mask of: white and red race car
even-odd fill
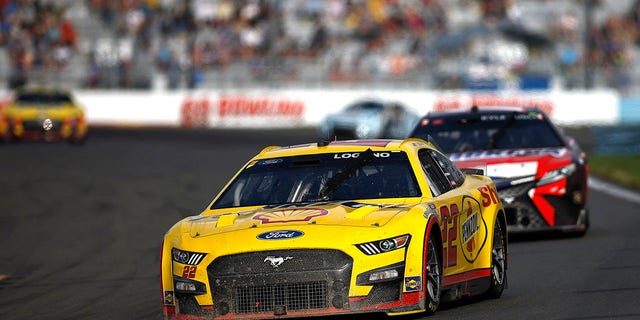
[[[510,233],[520,232],[558,230],[584,234],[589,226],[587,199],[588,164],[586,155],[574,139],[564,135],[540,109],[529,107],[473,107],[469,109],[462,109],[429,113],[421,119],[410,136],[433,141],[461,168],[481,168],[493,179],[507,213],[508,229]]]

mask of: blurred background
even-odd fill
[[[626,143],[612,151],[639,152],[636,122],[640,124],[640,0],[224,0],[0,0],[0,105],[8,103],[12,90],[25,85],[44,84],[69,87],[86,110],[89,126],[118,125],[188,127],[317,127],[323,118],[362,98],[402,104],[421,116],[431,110],[483,104],[529,104],[541,107],[560,125],[570,128],[602,125],[607,127],[595,133],[603,143],[587,141],[585,145],[612,149],[612,143],[620,140],[619,129]]]
[[[640,2],[632,0],[239,0],[1,0],[0,68],[3,88],[11,89],[32,82],[56,82],[80,89],[171,90],[204,88],[297,86],[310,87],[345,86],[353,87],[398,86],[427,89],[549,89],[556,87],[568,90],[589,88],[611,88],[624,95],[640,94]]]

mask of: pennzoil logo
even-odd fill
[[[472,212],[470,214],[462,224],[462,244],[469,244],[468,250],[473,251],[473,242],[469,242],[472,238],[477,233],[479,229],[478,218],[478,214],[477,210],[472,210],[469,207],[468,212]]]
[[[481,205],[476,199],[468,196],[463,196],[463,207],[460,216],[460,238],[462,250],[461,250],[465,258],[469,263],[474,263],[485,244],[487,239],[487,226],[480,211]]]
[[[264,224],[271,223],[278,223],[301,222],[309,221],[317,217],[324,216],[328,214],[328,210],[319,208],[303,208],[305,209],[279,210],[271,211],[258,214],[252,218],[259,221]]]

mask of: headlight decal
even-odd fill
[[[357,244],[356,243],[356,247],[366,255],[374,255],[395,250],[406,247],[408,244],[410,239],[410,235],[406,234],[401,236],[380,240],[365,243]]]
[[[381,252],[374,244],[370,243],[363,243],[365,244],[360,244],[356,245],[361,251],[368,255],[372,255],[381,253]]]
[[[180,249],[172,248],[172,260],[179,263],[190,265],[198,265],[207,254],[201,253],[191,252],[179,250]]]
[[[574,162],[568,165],[561,168],[549,171],[539,180],[537,184],[538,186],[547,184],[558,181],[571,175],[576,171],[576,166]]]

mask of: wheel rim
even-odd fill
[[[505,268],[505,254],[503,236],[501,231],[501,227],[499,223],[497,223],[494,229],[494,238],[492,252],[492,270],[494,277],[499,284],[502,284],[504,280]]]
[[[426,286],[429,296],[433,302],[438,303],[440,296],[440,280],[441,276],[440,269],[437,252],[435,246],[431,240],[429,240],[428,245],[429,246],[427,268],[427,281]]]

